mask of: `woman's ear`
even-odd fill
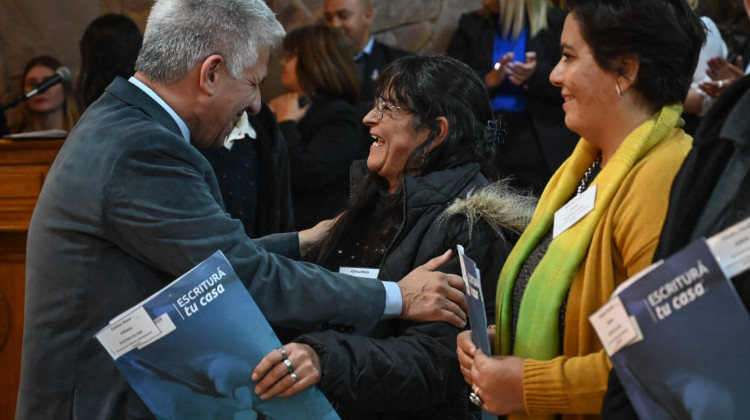
[[[214,54],[205,59],[201,64],[200,73],[200,89],[205,93],[211,95],[216,91],[220,76],[219,69],[223,66],[225,66],[225,62],[222,56],[217,54]]]
[[[619,59],[619,68],[616,76],[618,85],[623,96],[635,82],[638,75],[640,61],[634,56],[630,56]]]
[[[431,142],[429,147],[429,151],[431,151],[438,147],[442,143],[449,133],[450,127],[449,123],[446,117],[441,116],[436,118],[437,124],[438,124],[439,132],[437,136]]]

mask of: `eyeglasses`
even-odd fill
[[[388,110],[395,109],[408,112],[413,112],[413,110],[407,108],[394,105],[387,104],[383,98],[377,97],[374,101],[374,108],[377,112],[378,121],[383,119],[384,110]]]

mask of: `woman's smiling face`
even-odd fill
[[[608,73],[600,67],[594,58],[592,51],[581,35],[580,24],[574,13],[569,13],[566,19],[561,38],[561,45],[563,57],[550,74],[550,80],[552,84],[561,88],[561,93],[564,99],[565,123],[569,129],[588,139],[600,136],[602,132],[607,130],[608,119],[603,118],[613,107],[613,102],[617,101],[616,84],[616,79],[612,73]]]
[[[414,117],[410,110],[406,109],[404,105],[396,105],[388,100],[378,97],[374,107],[363,119],[364,124],[370,127],[370,133],[373,140],[367,161],[368,169],[389,181],[391,193],[396,190],[401,180],[407,159],[414,150],[427,139],[428,133],[427,129],[414,130]]]

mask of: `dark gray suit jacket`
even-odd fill
[[[27,246],[26,302],[21,383],[17,411],[17,419],[116,419],[152,417],[143,404],[116,369],[112,360],[93,336],[114,317],[155,292],[220,248],[272,324],[310,331],[343,325],[361,333],[368,333],[383,314],[384,288],[376,281],[334,274],[314,265],[296,262],[266,251],[246,236],[240,222],[229,218],[222,207],[217,181],[209,162],[193,146],[185,142],[174,120],[150,96],[120,77],[107,88],[106,93],[87,110],[66,141],[49,172],[30,225]],[[261,243],[269,249],[294,256],[297,245],[295,234],[287,234]]]

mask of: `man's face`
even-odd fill
[[[352,47],[356,52],[361,51],[366,45],[370,37],[370,26],[374,13],[372,7],[365,9],[362,4],[362,0],[326,0],[324,6],[324,20],[327,26],[340,29]]]
[[[224,143],[226,138],[232,130],[237,120],[246,109],[250,114],[257,114],[261,106],[260,84],[265,80],[270,53],[269,48],[265,48],[259,52],[258,60],[255,65],[244,70],[242,76],[238,79],[233,77],[227,70],[225,66],[218,70],[219,81],[215,92],[201,116],[199,122],[199,128],[196,133],[191,133],[195,145],[199,148],[220,148]]]

